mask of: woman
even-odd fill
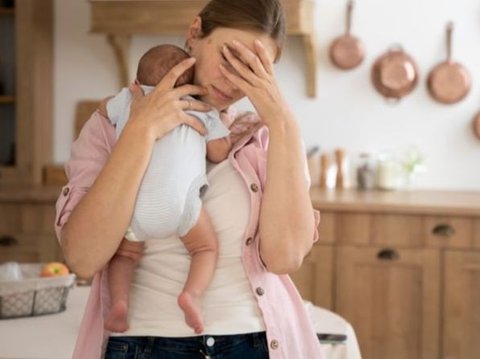
[[[276,83],[272,62],[280,57],[285,35],[285,20],[279,0],[211,0],[193,21],[187,33],[186,48],[195,60],[185,60],[171,70],[151,94],[144,96],[138,88],[132,87],[134,99],[129,120],[117,142],[111,122],[97,111],[92,115],[72,148],[72,154],[66,168],[69,179],[57,203],[56,228],[67,263],[81,277],[95,277],[73,358],[133,358],[136,353],[143,353],[142,358],[322,358],[319,343],[303,307],[303,303],[288,275],[298,269],[317,237],[318,216],[312,209],[306,177],[305,157],[297,122]],[[119,337],[103,331],[103,316],[109,303],[106,279],[106,266],[118,247],[129,253],[122,239],[131,219],[137,191],[148,163],[154,142],[178,125],[187,124],[204,133],[204,128],[183,110],[209,111],[207,103],[222,111],[224,122],[231,128],[233,147],[227,160],[209,168],[208,176],[210,187],[202,201],[213,223],[221,247],[215,277],[204,298],[205,335],[194,336],[176,305],[176,297],[187,274],[189,257],[178,238],[147,241],[131,287],[130,329]],[[244,96],[248,97],[258,113],[234,117],[230,106]],[[195,63],[195,84],[174,88],[175,80]],[[181,100],[186,95],[200,96],[202,101]]]

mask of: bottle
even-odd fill
[[[326,154],[322,154],[320,157],[320,170],[319,187],[325,189],[328,187],[327,181],[329,168],[330,168],[330,157]]]
[[[335,150],[335,158],[337,170],[336,175],[335,188],[339,189],[343,189],[346,188],[346,175],[347,177],[346,168],[346,155],[344,150],[340,148]]]
[[[367,153],[361,153],[359,156],[359,163],[357,169],[357,183],[358,189],[364,190],[373,189],[375,186],[375,169],[373,161],[371,156]]]

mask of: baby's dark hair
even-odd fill
[[[171,69],[173,67],[180,62],[190,57],[190,55],[178,46],[167,44],[156,46],[148,50],[141,58],[138,64],[137,73],[137,80],[141,85],[156,86]],[[194,68],[191,67],[181,75],[174,86],[178,86],[193,82],[194,76]]]

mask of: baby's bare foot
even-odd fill
[[[127,304],[125,301],[121,301],[113,305],[105,321],[105,329],[112,332],[117,332],[121,333],[125,332],[128,328],[127,317],[128,311]]]
[[[184,291],[179,295],[178,299],[178,303],[180,307],[183,311],[185,316],[185,322],[194,330],[197,335],[203,331],[203,320],[201,312],[201,307],[200,298],[194,296],[190,293]]]

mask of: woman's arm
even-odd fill
[[[232,55],[228,48],[224,48],[224,55],[241,77],[229,72],[225,67],[221,67],[222,73],[248,96],[260,118],[269,128],[270,140],[268,150],[267,176],[262,201],[259,222],[261,256],[267,268],[272,272],[280,274],[293,272],[301,266],[303,259],[312,247],[315,230],[314,215],[305,174],[305,157],[298,125],[289,107],[278,88],[273,71],[273,64],[267,51],[260,41],[256,40],[253,51],[238,41],[232,42],[231,46],[239,55],[240,59]]]
[[[88,191],[73,210],[60,235],[61,246],[68,264],[80,277],[90,277],[105,265],[115,252],[124,235],[131,218],[138,189],[148,164],[154,142],[175,127],[183,123],[191,126],[203,134],[205,130],[198,121],[183,111],[191,104],[180,99],[185,96],[204,94],[204,89],[189,84],[173,89],[177,79],[185,70],[193,65],[194,60],[188,59],[173,68],[151,94],[144,96],[138,87],[133,88],[133,99],[130,117],[110,156]],[[197,111],[210,111],[209,105],[195,101],[193,105]],[[76,169],[75,173],[81,173],[83,169]]]

